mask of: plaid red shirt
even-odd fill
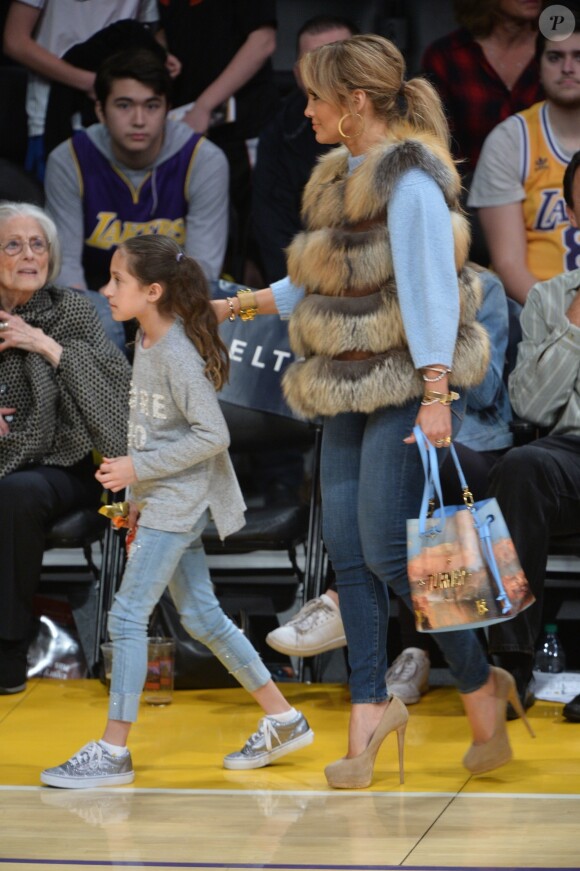
[[[425,52],[422,63],[423,72],[436,87],[444,104],[453,137],[452,150],[455,157],[465,161],[459,168],[463,176],[468,176],[473,172],[485,138],[495,126],[509,116],[544,98],[539,81],[539,66],[534,58],[523,71],[510,92],[498,74],[488,62],[481,47],[466,29],[460,29],[432,43]]]

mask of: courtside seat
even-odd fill
[[[246,525],[223,542],[219,538],[214,525],[210,524],[204,533],[203,540],[207,554],[213,558],[210,563],[217,594],[229,613],[239,613],[243,624],[247,625],[249,614],[275,614],[289,609],[298,598],[299,604],[319,594],[322,574],[323,548],[321,537],[318,468],[320,444],[320,427],[292,418],[238,406],[222,401],[221,406],[230,431],[232,457],[250,454],[257,463],[265,450],[300,449],[312,461],[310,494],[307,502],[299,495],[291,504],[260,506],[249,505],[246,515]],[[236,555],[255,553],[257,557],[241,564]],[[288,561],[286,565],[272,554],[287,554]]]

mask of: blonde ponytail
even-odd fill
[[[400,92],[400,96],[396,103],[394,115],[390,120],[391,126],[396,126],[397,122],[401,123],[415,131],[432,134],[448,149],[450,145],[450,135],[447,121],[439,95],[434,87],[426,78],[416,77],[403,83]]]

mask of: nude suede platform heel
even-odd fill
[[[409,715],[406,706],[395,696],[391,696],[389,702],[375,731],[372,736],[366,749],[356,757],[350,758],[344,758],[328,765],[325,769],[325,775],[328,783],[332,788],[353,789],[360,789],[368,787],[372,782],[375,759],[381,745],[387,736],[393,731],[397,731],[400,783],[404,784],[404,765],[403,761],[405,732]]]
[[[536,737],[528,720],[517,692],[515,681],[512,675],[503,669],[491,666],[490,671],[495,675],[496,719],[496,725],[492,737],[485,743],[471,745],[464,757],[463,764],[472,774],[483,774],[509,762],[513,755],[508,737],[506,725],[506,710],[508,700],[525,724],[531,736]]]

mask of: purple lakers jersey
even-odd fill
[[[199,143],[203,136],[194,132],[181,149],[147,174],[139,187],[135,188],[119,168],[112,165],[83,131],[73,134],[70,145],[78,174],[83,209],[84,235],[83,265],[88,287],[96,290],[108,282],[111,257],[117,246],[127,239],[138,235],[157,234],[172,237],[182,246],[185,241],[185,219],[188,209],[189,178]]]

